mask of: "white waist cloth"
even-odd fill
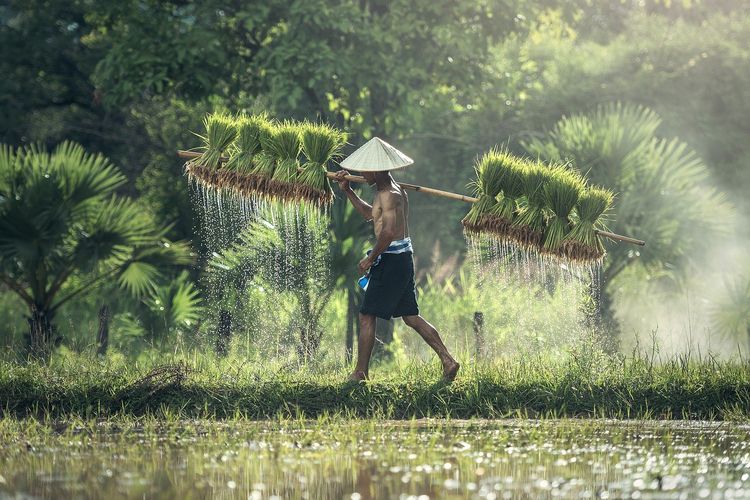
[[[409,252],[413,253],[413,249],[412,244],[410,237],[406,238],[392,241],[388,248],[380,255],[379,254],[372,266],[375,266],[379,264],[382,254],[399,254]],[[371,255],[372,249],[367,251],[367,255]]]
[[[405,237],[407,238],[392,241],[389,247],[382,253],[393,254],[398,254],[408,252],[413,252],[412,243],[410,237]]]

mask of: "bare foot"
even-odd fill
[[[455,360],[452,360],[443,364],[443,378],[446,382],[450,383],[454,381],[461,365]]]
[[[368,378],[366,373],[362,371],[355,371],[350,375],[348,380],[351,382],[360,382],[364,381]]]

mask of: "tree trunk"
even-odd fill
[[[32,356],[44,360],[48,360],[52,350],[52,344],[55,334],[55,329],[52,323],[52,313],[48,310],[34,305],[28,318],[29,330],[27,341],[28,353]]]
[[[485,341],[483,328],[484,326],[484,317],[482,312],[478,311],[474,313],[473,322],[473,326],[475,339],[476,359],[478,361],[484,358],[485,350]]]
[[[223,357],[228,355],[231,342],[231,327],[232,317],[230,312],[222,309],[219,314],[219,319],[216,334],[216,351],[218,355]]]
[[[395,323],[393,319],[385,320],[378,318],[376,320],[375,338],[376,337],[375,347],[373,351],[373,358],[377,360],[386,360],[391,358],[392,354],[388,348],[389,344],[393,341],[394,335]]]
[[[346,334],[345,344],[346,350],[346,363],[349,364],[352,362],[355,327],[358,323],[357,309],[355,299],[355,292],[350,289],[347,292]]]
[[[109,332],[110,308],[105,304],[100,307],[98,315],[99,325],[97,336],[97,354],[100,356],[105,356],[108,348]]]
[[[320,330],[318,322],[312,319],[300,326],[300,341],[298,349],[298,354],[305,363],[311,360],[318,353],[322,338],[322,331]]]

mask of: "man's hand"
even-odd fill
[[[373,262],[370,257],[371,256],[366,256],[359,262],[358,267],[359,271],[364,274],[368,271],[371,266],[372,266]]]
[[[350,190],[350,182],[344,177],[350,173],[345,170],[340,170],[335,173],[335,179],[338,183],[339,187],[342,191],[346,192]]]

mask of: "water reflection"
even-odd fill
[[[43,498],[350,498],[355,499],[408,498],[750,498],[750,430],[746,426],[712,423],[585,421],[486,421],[346,422],[341,420],[324,422],[251,423],[186,422],[139,424],[81,424],[76,426],[38,425],[7,421],[0,422],[0,498],[38,497]]]

